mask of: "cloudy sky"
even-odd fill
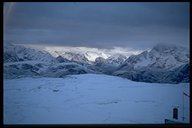
[[[22,3],[16,2],[18,3],[4,3],[4,40],[9,41],[13,41],[26,44],[35,44],[59,46],[73,46],[94,47],[101,48],[124,47],[128,47],[142,49],[150,48],[159,43],[172,43],[187,46],[189,45],[189,3],[185,2],[167,3],[161,3],[157,2],[153,3],[148,2],[142,3],[133,3],[129,2],[125,3],[93,3],[95,2],[87,3],[82,2],[82,3],[75,2],[65,3],[67,2],[59,3],[47,3],[43,2],[31,3],[30,2]]]

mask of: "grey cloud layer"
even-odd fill
[[[156,43],[162,42],[169,43],[174,43],[188,45],[189,41],[189,3],[15,3],[6,23],[4,35],[5,39],[20,41],[28,43],[43,43],[51,45],[85,46],[94,47],[111,47],[115,46],[130,47],[141,48],[150,47]]]

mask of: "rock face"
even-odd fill
[[[4,46],[4,78],[8,78],[31,77],[63,77],[66,75],[74,74],[97,73],[101,73],[105,74],[118,76],[133,80],[134,81],[150,82],[161,83],[174,83],[189,82],[189,50],[183,47],[173,45],[159,44],[154,47],[149,51],[145,51],[140,54],[131,56],[127,58],[126,56],[119,54],[113,55],[106,58],[101,57],[97,57],[94,62],[88,60],[84,54],[70,51],[71,52],[58,53],[59,56],[55,57],[46,51],[42,51],[25,47],[20,45],[15,45],[8,43]]]
[[[119,66],[117,70],[113,72],[113,75],[115,75],[127,78],[136,81],[150,82],[169,83],[189,82],[189,51],[185,48],[172,45],[158,44],[150,51],[145,51],[138,55],[134,55],[129,57],[124,63]]]

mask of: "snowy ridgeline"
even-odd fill
[[[70,75],[63,78],[31,78],[9,79],[4,79],[4,124],[110,124],[163,124],[165,119],[172,119],[173,121],[172,111],[174,107],[178,107],[179,112],[178,117],[178,121],[181,122],[189,123],[189,98],[184,96],[184,112],[183,109],[183,99],[182,101],[183,92],[189,94],[189,83],[182,83],[174,85],[168,84],[158,84],[152,83],[134,82],[129,80],[114,76],[90,74],[85,74],[83,75]],[[183,111],[184,113],[184,122],[183,119]]]
[[[189,83],[189,51],[187,48],[171,45],[159,44],[154,47],[149,51],[145,51],[137,55],[130,55],[131,51],[127,51],[120,49],[113,51],[104,50],[100,49],[89,49],[87,52],[87,48],[71,48],[66,47],[58,48],[51,48],[42,50],[34,49],[20,45],[15,45],[7,43],[4,47],[4,79],[12,79],[24,77],[50,77],[59,78],[67,76],[65,75],[93,73],[98,74],[106,74],[126,78],[135,81],[154,83]]]

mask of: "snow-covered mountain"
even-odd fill
[[[95,74],[99,73],[96,69],[92,68],[92,69],[88,66],[81,64],[73,62],[55,63],[51,63],[36,61],[22,61],[18,62],[4,63],[4,78],[9,79],[19,78],[24,77],[52,77],[57,78],[64,77],[67,75],[82,74],[91,73],[95,73]]]
[[[56,60],[60,63],[69,62],[69,60],[61,56],[57,56],[59,57],[56,57]]]
[[[185,75],[179,78],[175,78],[178,80],[176,80],[172,78],[178,76],[178,71],[186,69],[188,72],[189,67],[188,62],[189,64],[189,52],[186,48],[173,45],[159,44],[158,44],[150,51],[145,51],[138,55],[133,55],[128,58],[123,64],[121,64],[115,72],[112,73],[115,75],[122,76],[136,81],[155,82],[160,82],[164,83],[169,82],[175,83],[180,82],[189,82],[189,75]],[[183,66],[184,69],[182,69]]]
[[[114,70],[115,71],[116,68],[125,61],[127,57],[120,54],[115,54],[117,55],[113,55],[109,57],[106,59],[105,59],[101,57],[97,57],[95,60],[94,65],[99,68],[100,68],[100,71],[107,74],[111,74]]]
[[[123,63],[126,59],[127,57],[120,54],[118,55],[119,54],[111,56],[106,59],[101,57],[98,57],[96,58],[94,63],[96,63],[94,64],[100,66],[103,65],[109,65],[118,66]]]
[[[44,74],[40,76],[49,77],[62,78],[66,76],[67,75],[82,74],[93,73],[97,73],[94,70],[90,69],[86,66],[85,65],[72,62],[67,62],[69,63],[65,62],[67,63],[57,63],[53,65],[51,65],[42,73]]]
[[[113,54],[108,51],[103,52],[102,50],[99,52],[93,51],[89,51],[86,49],[82,51],[83,48],[76,50],[72,48],[66,49],[60,48],[50,50],[36,49],[19,45],[15,45],[8,43],[4,46],[4,78],[14,78],[30,76],[35,77],[47,76],[48,77],[62,77],[66,75],[74,74],[97,73],[101,73],[110,75],[114,75],[124,77],[136,81],[152,82],[165,83],[172,83],[189,82],[189,50],[183,47],[175,46],[173,45],[159,44],[154,47],[149,51],[145,51],[137,55],[126,56],[117,52],[119,54]],[[95,61],[90,61],[95,57]],[[89,60],[86,56],[90,56]],[[94,56],[90,55],[94,53]]]
[[[42,76],[42,72],[43,72],[49,67],[50,63],[39,61],[33,61],[29,60],[31,61],[22,61],[16,62],[4,63],[4,78],[9,79],[19,78],[24,77],[38,77]]]
[[[125,62],[124,64],[133,65],[134,67],[132,68],[136,69],[144,67],[149,66],[152,68],[163,69],[173,69],[182,65],[183,64],[189,63],[189,52],[186,48],[182,47],[175,46],[173,45],[159,44],[155,46],[150,52],[146,51],[145,51],[138,55],[133,55],[128,58]]]
[[[50,62],[55,62],[55,58],[48,53],[48,52],[36,50],[37,49],[28,48],[20,45],[16,45],[9,43],[5,43],[4,46],[4,63],[11,62],[26,61],[30,60],[39,61],[48,62],[52,63]]]
[[[97,73],[91,69],[89,69],[84,65],[81,63],[88,63],[88,60],[83,55],[70,53],[66,53],[62,56],[54,57],[47,52],[46,51],[42,51],[19,45],[15,45],[8,43],[7,42],[5,46],[4,44],[4,78],[12,79],[16,78],[25,77],[40,77],[44,76],[51,77],[60,77],[65,75],[74,74],[95,73]],[[72,58],[71,60],[69,59]]]
[[[131,55],[135,55],[142,52],[143,51],[133,49],[123,48],[115,47],[112,49],[101,49],[97,48],[81,47],[69,47],[65,46],[64,48],[64,46],[58,47],[50,47],[52,46],[48,47],[48,46],[44,48],[42,48],[42,49],[48,52],[53,56],[55,57],[59,56],[63,56],[64,55],[65,57],[65,53],[70,53],[83,55],[87,58],[89,62],[95,62],[95,59],[99,57],[101,57],[105,59],[106,59],[112,56],[122,55],[128,57]],[[67,58],[70,60],[71,60],[71,58]]]
[[[60,56],[64,58],[65,59],[76,62],[83,63],[89,63],[89,61],[83,54],[71,52],[63,52],[65,53],[57,54]]]
[[[102,50],[99,52],[95,50],[99,50],[97,49],[91,49],[95,51],[87,51],[85,52],[81,50],[85,50],[87,49],[81,47],[76,49],[70,47],[67,49],[62,47],[62,49],[57,49],[57,51],[54,51],[54,55],[48,48],[48,50],[31,47],[27,46],[11,44],[12,43],[6,43],[4,46],[4,77],[7,78],[15,78],[29,76],[33,76],[37,77],[42,76],[46,76],[59,77],[70,74],[74,74],[95,73],[106,73],[110,74],[112,70],[115,67],[124,61],[126,57],[120,54],[110,56],[110,57],[106,59],[107,63],[102,63],[101,67],[93,62],[93,61],[88,60],[87,56],[91,57],[91,59],[95,57],[96,55],[105,57],[105,58],[111,54],[104,54]],[[66,68],[61,68],[61,65],[65,65],[67,64]],[[56,71],[52,72],[53,67]],[[42,71],[41,69],[43,66],[44,70]],[[46,66],[44,65],[46,62]],[[37,65],[41,65],[40,67]],[[107,51],[104,52],[107,53]],[[57,66],[59,67],[54,67]]]
[[[107,58],[109,55],[103,52],[103,51],[96,48],[92,48],[80,47],[66,47],[68,46],[64,47],[65,46],[59,47],[53,47],[49,46],[51,47],[46,47],[42,49],[48,52],[53,56],[55,57],[60,56],[64,56],[65,58],[65,56],[70,60],[72,60],[72,58],[69,58],[73,56],[66,56],[71,53],[78,55],[79,53],[79,55],[83,55],[90,61],[95,61],[96,58],[99,57]]]

